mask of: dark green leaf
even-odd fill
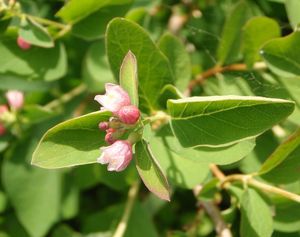
[[[194,97],[183,99],[168,101],[168,110],[171,116],[171,123],[173,131],[183,147],[207,146],[211,147],[226,146],[241,141],[252,138],[260,134],[279,122],[293,112],[294,108],[294,103],[286,100],[258,97],[228,96],[213,96],[209,97]]]
[[[159,92],[164,85],[173,83],[173,77],[170,65],[168,60],[154,44],[144,29],[135,23],[121,18],[116,18],[109,23],[106,34],[106,44],[109,61],[116,78],[119,78],[119,71],[124,57],[130,49],[135,56],[136,56],[138,68],[138,76],[139,92],[140,98],[139,102],[142,109],[148,111],[155,111],[159,106],[158,100]]]

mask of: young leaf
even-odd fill
[[[95,112],[83,116],[66,121],[57,125],[46,132],[40,142],[33,154],[32,163],[37,166],[50,169],[66,167],[91,163],[95,163],[100,154],[99,148],[105,145],[104,136],[105,134],[99,130],[98,125],[100,121],[108,121],[111,114],[108,112]]]
[[[276,167],[286,159],[288,158],[290,154],[294,152],[300,145],[300,129],[298,129],[298,130],[279,146],[277,148],[271,155],[263,164],[261,168],[258,173],[261,175],[269,172]]]
[[[257,192],[253,189],[249,189],[243,193],[241,200],[241,220],[240,235],[244,237],[271,237],[273,230],[273,223],[271,211],[269,207]]]
[[[54,42],[53,40],[45,28],[44,28],[36,22],[30,19],[27,19],[21,23],[21,27],[19,30],[19,35],[26,41],[33,45],[34,45],[47,48],[54,47]]]
[[[294,111],[294,103],[291,101],[271,98],[244,96],[211,96],[209,97],[193,97],[182,99],[168,101],[168,110],[171,117],[171,121],[172,129],[174,133],[183,147],[190,147],[201,146],[216,147],[227,146],[234,143],[252,138],[257,136],[282,120]]]
[[[170,62],[171,67],[172,67],[175,78],[175,84],[180,91],[184,91],[187,87],[188,84],[191,77],[191,61],[189,55],[186,50],[184,44],[177,38],[173,35],[169,33],[165,33],[160,39],[158,43],[158,46],[162,52],[166,55]]]
[[[277,39],[270,40],[269,42],[264,45],[261,51],[261,54],[270,69],[275,73],[281,76],[286,77],[291,77],[295,76],[300,75],[300,57],[299,53],[300,47],[299,40],[300,42],[300,32],[297,31],[287,36]]]
[[[137,107],[138,107],[138,94],[137,65],[137,61],[135,56],[130,50],[126,55],[122,63],[120,70],[120,84],[123,89],[128,93],[130,97],[131,103]]]
[[[271,18],[265,17],[256,17],[249,20],[244,27],[243,36],[243,52],[245,56],[245,62],[250,69],[254,63],[260,59],[259,51],[263,44],[269,40],[280,36],[280,28],[277,22]]]
[[[140,101],[139,99],[140,108],[144,111],[151,111],[160,108],[158,100],[159,96],[159,92],[164,85],[169,84],[173,84],[173,76],[169,62],[159,49],[157,48],[143,28],[137,24],[121,18],[116,18],[109,23],[106,33],[106,44],[109,61],[113,72],[116,78],[119,78],[120,67],[125,56],[130,49],[136,57],[138,63],[139,83],[138,81]]]
[[[162,199],[170,201],[170,188],[167,180],[155,158],[152,153],[149,146],[145,140],[142,140],[135,144],[135,156],[136,166],[139,174],[147,188],[157,196]]]

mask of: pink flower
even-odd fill
[[[0,122],[0,136],[4,135],[6,133],[6,129]]]
[[[118,116],[121,121],[126,124],[135,124],[138,120],[140,116],[140,112],[138,108],[137,107],[133,105],[128,105],[130,106],[125,106],[120,109],[118,113]]]
[[[131,144],[127,141],[121,140],[119,140],[107,147],[101,147],[100,149],[102,152],[101,156],[96,161],[102,164],[108,164],[108,171],[116,171],[118,172],[124,170],[129,164],[132,159],[132,148]]]
[[[115,114],[117,114],[120,109],[124,106],[127,106],[131,104],[129,94],[119,86],[111,83],[106,83],[105,87],[106,93],[105,95],[96,95],[94,99],[98,102],[103,106],[101,109],[105,109],[110,111]]]
[[[20,36],[18,36],[17,41],[18,46],[22,49],[25,50],[27,50],[31,48],[31,44],[26,41]]]
[[[24,96],[22,92],[15,90],[11,90],[6,93],[6,97],[8,101],[9,106],[15,109],[19,109],[23,106],[24,100]]]

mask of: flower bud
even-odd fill
[[[138,108],[137,107],[133,105],[128,105],[130,106],[125,106],[120,109],[118,113],[119,118],[123,123],[128,124],[135,124],[138,120],[140,116],[140,112]]]
[[[23,106],[24,100],[24,96],[22,92],[15,90],[11,90],[6,93],[6,97],[11,108],[18,109],[19,109]]]
[[[8,107],[5,105],[0,105],[0,118],[2,114],[7,112],[8,111]]]
[[[131,144],[127,141],[122,140],[118,140],[113,144],[107,147],[101,147],[100,149],[102,152],[101,156],[96,161],[102,164],[108,164],[108,171],[116,171],[118,172],[124,170],[129,164],[132,159],[132,148]]]
[[[31,48],[31,44],[26,41],[20,36],[18,36],[17,41],[18,46],[22,49],[25,50],[27,50]]]
[[[6,132],[6,128],[4,127],[5,126],[0,123],[0,136],[4,135]]]
[[[105,86],[106,94],[104,95],[96,95],[94,99],[102,105],[101,109],[107,110],[113,112],[111,113],[117,114],[120,109],[124,106],[130,105],[131,104],[129,94],[119,86],[111,83],[106,83]]]
[[[109,132],[111,131],[107,132],[107,134],[105,136],[105,141],[109,144],[113,144],[116,140],[113,135],[113,132]]]
[[[109,129],[109,123],[107,122],[100,122],[99,125],[98,124],[100,130],[105,131],[108,129]]]

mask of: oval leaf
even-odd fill
[[[44,28],[36,22],[30,19],[25,19],[27,20],[23,21],[21,27],[19,31],[19,35],[26,41],[33,45],[35,45],[41,47],[49,48],[54,46],[54,42],[53,40],[45,28]]]
[[[32,160],[32,164],[45,168],[49,168],[50,169],[66,167],[91,163],[95,163],[100,153],[99,148],[105,145],[104,137],[105,133],[99,130],[98,126],[99,122],[108,120],[111,115],[109,112],[96,112],[66,121],[57,125],[46,132],[33,154]]]
[[[139,174],[144,183],[148,189],[160,198],[165,200],[170,201],[170,197],[169,184],[158,163],[154,157],[151,151],[149,146],[145,140],[142,140],[135,144],[135,156],[136,166]]]
[[[137,70],[137,61],[135,56],[130,50],[126,55],[121,66],[120,71],[120,84],[123,89],[128,93],[130,97],[131,103],[132,104],[138,107],[138,91]]]
[[[300,75],[300,54],[298,53],[300,49],[300,32],[295,32],[287,36],[278,39],[274,39],[265,44],[261,51],[261,54],[266,62],[269,68],[275,73],[281,76],[287,77],[291,77],[295,76]]]
[[[109,23],[106,33],[106,44],[109,61],[113,72],[116,78],[119,78],[120,67],[125,56],[130,49],[134,55],[135,55],[138,63],[138,70],[139,76],[138,81],[140,101],[139,101],[141,109],[145,111],[153,111],[160,107],[158,102],[159,92],[164,85],[169,84],[173,84],[173,76],[169,62],[167,59],[152,41],[144,29],[137,24],[121,18],[116,18]]]
[[[294,108],[294,103],[287,100],[260,97],[242,96],[211,96],[209,97],[194,97],[183,99],[168,101],[168,110],[171,116],[171,121],[172,129],[174,133],[183,147],[207,146],[212,147],[217,147],[226,146],[237,142],[255,137],[279,122],[293,112]]]

